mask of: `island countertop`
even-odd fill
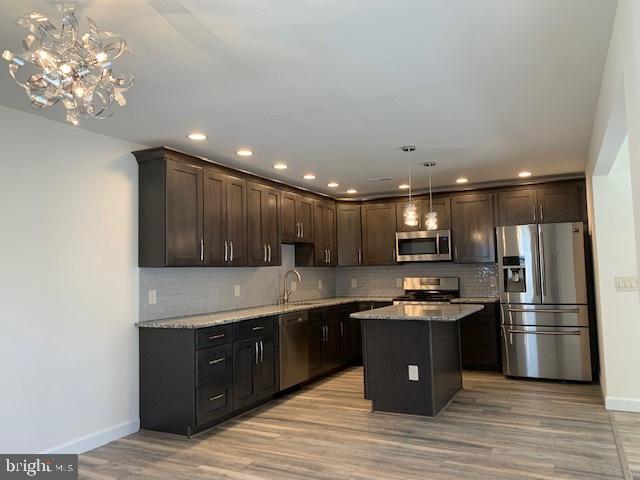
[[[351,318],[363,320],[407,320],[428,321],[451,322],[459,320],[483,309],[483,305],[473,304],[431,304],[417,305],[399,304],[351,314]]]

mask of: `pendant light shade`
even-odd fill
[[[431,168],[437,164],[434,162],[427,162],[423,164],[428,170],[429,201],[429,211],[425,215],[425,226],[426,230],[438,230],[438,223],[437,212],[433,211],[432,194],[432,187]]]
[[[417,206],[412,198],[412,177],[411,158],[410,153],[415,151],[415,146],[411,145],[403,146],[402,150],[407,153],[409,174],[409,201],[404,208],[403,213],[403,221],[404,225],[411,227],[416,227],[419,223],[419,218]]]

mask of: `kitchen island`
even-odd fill
[[[351,318],[362,320],[363,357],[365,381],[365,398],[371,400],[374,411],[390,412],[428,416],[436,416],[453,398],[462,387],[462,374],[460,348],[459,320],[483,309],[483,305],[451,304],[422,304],[416,305],[400,304],[351,314]]]

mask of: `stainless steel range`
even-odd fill
[[[440,304],[449,303],[451,299],[459,297],[459,279],[456,277],[409,277],[404,278],[403,285],[405,291],[404,295],[394,298],[394,304],[412,304],[431,303]]]
[[[586,381],[592,380],[586,276],[584,227],[582,223],[546,224],[497,227],[497,235],[502,327],[503,369],[505,374],[511,376]]]

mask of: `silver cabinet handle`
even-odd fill
[[[234,252],[233,243],[231,240],[230,245],[230,262],[233,262],[234,256]]]
[[[454,256],[455,260],[458,260],[459,257],[458,252],[458,247],[456,246],[454,246]]]
[[[222,398],[226,395],[224,394],[221,394],[211,397],[208,398],[208,401],[214,401]]]
[[[508,308],[508,312],[521,313],[569,313],[576,314],[580,313],[580,309],[534,309],[536,310],[530,309]]]
[[[302,222],[300,222],[301,228],[301,238],[304,238],[304,223]]]
[[[535,204],[532,205],[533,217],[534,223],[537,223],[537,215],[536,208]]]
[[[263,256],[263,262],[265,262],[266,264],[267,258],[267,248],[266,244],[263,244],[264,255]]]
[[[226,335],[223,333],[222,334],[218,334],[210,336],[207,337],[207,340],[213,340],[221,338],[222,338]]]
[[[200,240],[200,260],[203,261],[204,261],[204,240],[202,237]]]
[[[252,328],[252,331],[257,331],[262,330],[265,328],[262,326],[256,326]]]
[[[263,342],[264,341],[260,340],[260,361],[262,364],[264,357],[264,349]]]
[[[209,360],[208,363],[210,365],[216,364],[221,362],[225,360],[225,358],[223,357],[221,358],[216,359],[212,360]]]
[[[225,262],[228,261],[228,243],[226,240],[224,243],[224,260]]]
[[[327,332],[327,326],[325,325],[323,325],[323,342],[326,342],[328,337]]]
[[[436,253],[439,257],[440,255],[440,234],[438,233],[436,233]]]
[[[303,229],[302,222],[299,222],[298,225],[298,238],[303,238]]]
[[[545,335],[580,335],[580,331],[575,330],[569,331],[560,331],[562,332],[554,331],[537,331],[515,330],[508,330],[508,334],[522,334]]]
[[[257,342],[256,340],[254,344],[255,346],[255,363],[257,366],[259,359],[258,340]]]
[[[328,263],[331,263],[331,251],[332,250],[328,249]]]
[[[340,325],[340,337],[341,339],[344,338],[344,332],[343,323],[341,320]]]
[[[544,213],[543,206],[541,203],[539,207],[540,215],[540,223],[544,223]]]
[[[271,246],[272,245],[268,244],[268,262],[270,263],[272,261],[271,252]]]
[[[362,264],[362,253],[361,249],[358,249],[357,254],[357,262],[360,264]]]
[[[392,250],[392,261],[395,262],[396,262],[396,250],[394,247]]]

